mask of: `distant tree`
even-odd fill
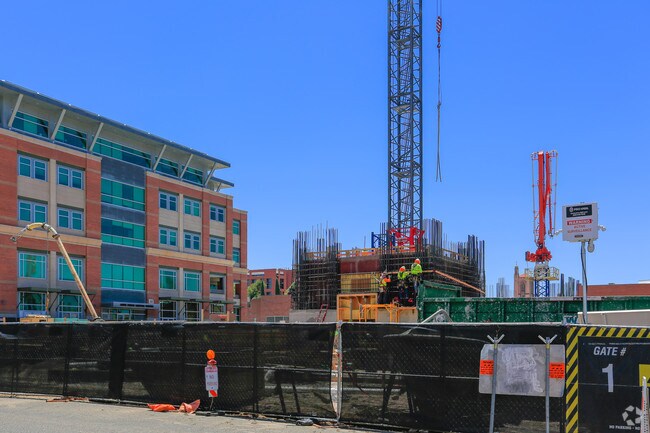
[[[275,295],[280,295],[283,293],[281,293],[279,280],[276,274],[275,287]]]
[[[249,300],[250,299],[254,299],[260,297],[263,293],[265,289],[264,281],[260,280],[256,280],[256,281],[247,287],[247,292]]]
[[[286,289],[284,294],[288,295],[292,294],[295,290],[295,281]]]

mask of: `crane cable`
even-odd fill
[[[441,115],[442,96],[441,79],[441,42],[442,20],[442,0],[437,0],[436,5],[437,16],[436,23],[437,38],[438,60],[438,91],[437,114],[437,158],[436,181],[442,181],[440,154],[440,137]]]

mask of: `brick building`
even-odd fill
[[[595,285],[589,284],[587,292],[588,296],[650,296],[650,282],[646,281],[641,281],[637,283],[623,284],[617,284],[613,283],[601,285]],[[583,287],[580,283],[578,286],[577,295],[582,297],[582,291]]]
[[[233,208],[233,197],[220,192],[233,184],[215,177],[214,172],[231,166],[226,162],[178,144],[4,81],[0,81],[0,193],[4,200],[0,213],[0,316],[11,320],[30,314],[48,314],[54,317],[85,317],[83,301],[54,241],[41,232],[29,232],[15,244],[9,238],[30,222],[47,222],[59,231],[97,311],[107,320],[172,319],[197,320],[240,316],[240,299],[247,299],[244,284],[247,279],[247,212]]]
[[[248,279],[247,287],[258,280],[263,280],[265,287],[265,291],[264,295],[276,295],[276,279],[278,283],[280,292],[282,294],[284,294],[286,289],[290,287],[293,282],[293,271],[289,269],[271,268],[269,269],[265,269],[249,270],[247,277]]]

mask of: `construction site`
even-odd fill
[[[292,269],[249,269],[249,212],[233,206],[233,197],[221,192],[235,184],[213,176],[229,162],[4,81],[0,81],[0,178],[13,204],[0,212],[0,270],[9,276],[0,282],[0,408],[32,408],[36,405],[8,400],[23,396],[47,395],[50,402],[83,401],[207,417],[163,423],[153,412],[139,418],[134,409],[119,411],[132,417],[115,423],[119,432],[144,420],[160,429],[218,428],[245,431],[265,428],[257,424],[210,422],[211,416],[269,418],[315,429],[360,427],[384,430],[468,433],[612,433],[623,430],[650,433],[650,282],[617,292],[617,285],[597,285],[597,297],[589,289],[586,261],[605,227],[599,223],[599,202],[572,202],[558,206],[558,151],[529,142],[514,160],[532,164],[532,243],[517,255],[525,264],[521,272],[515,261],[512,297],[501,278],[495,296],[489,296],[485,265],[491,248],[480,231],[487,227],[463,227],[461,239],[450,239],[445,230],[452,223],[424,213],[433,179],[442,182],[443,116],[443,0],[435,0],[435,21],[425,25],[422,0],[387,0],[386,141],[375,147],[388,156],[382,169],[387,188],[384,195],[377,184],[363,187],[386,204],[381,219],[351,236],[363,237],[363,248],[345,248],[339,228],[325,224],[298,231],[291,244]],[[580,278],[564,275],[551,251],[550,238],[559,237],[580,249]],[[435,74],[424,75],[426,32],[435,35]],[[482,164],[480,173],[463,165],[464,182],[475,183],[492,168]],[[435,98],[425,104],[424,81],[435,83]],[[423,118],[426,107],[435,106],[434,116]],[[55,419],[56,410],[34,419]],[[478,218],[466,218],[462,224],[477,224]],[[506,200],[493,211],[505,213]],[[435,169],[424,166],[435,155]],[[346,206],[331,206],[343,215]]]

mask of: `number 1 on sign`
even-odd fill
[[[613,369],[613,365],[611,362],[607,367],[603,368],[602,371],[603,373],[607,374],[607,378],[608,384],[607,383],[609,393],[613,393],[614,391]]]

